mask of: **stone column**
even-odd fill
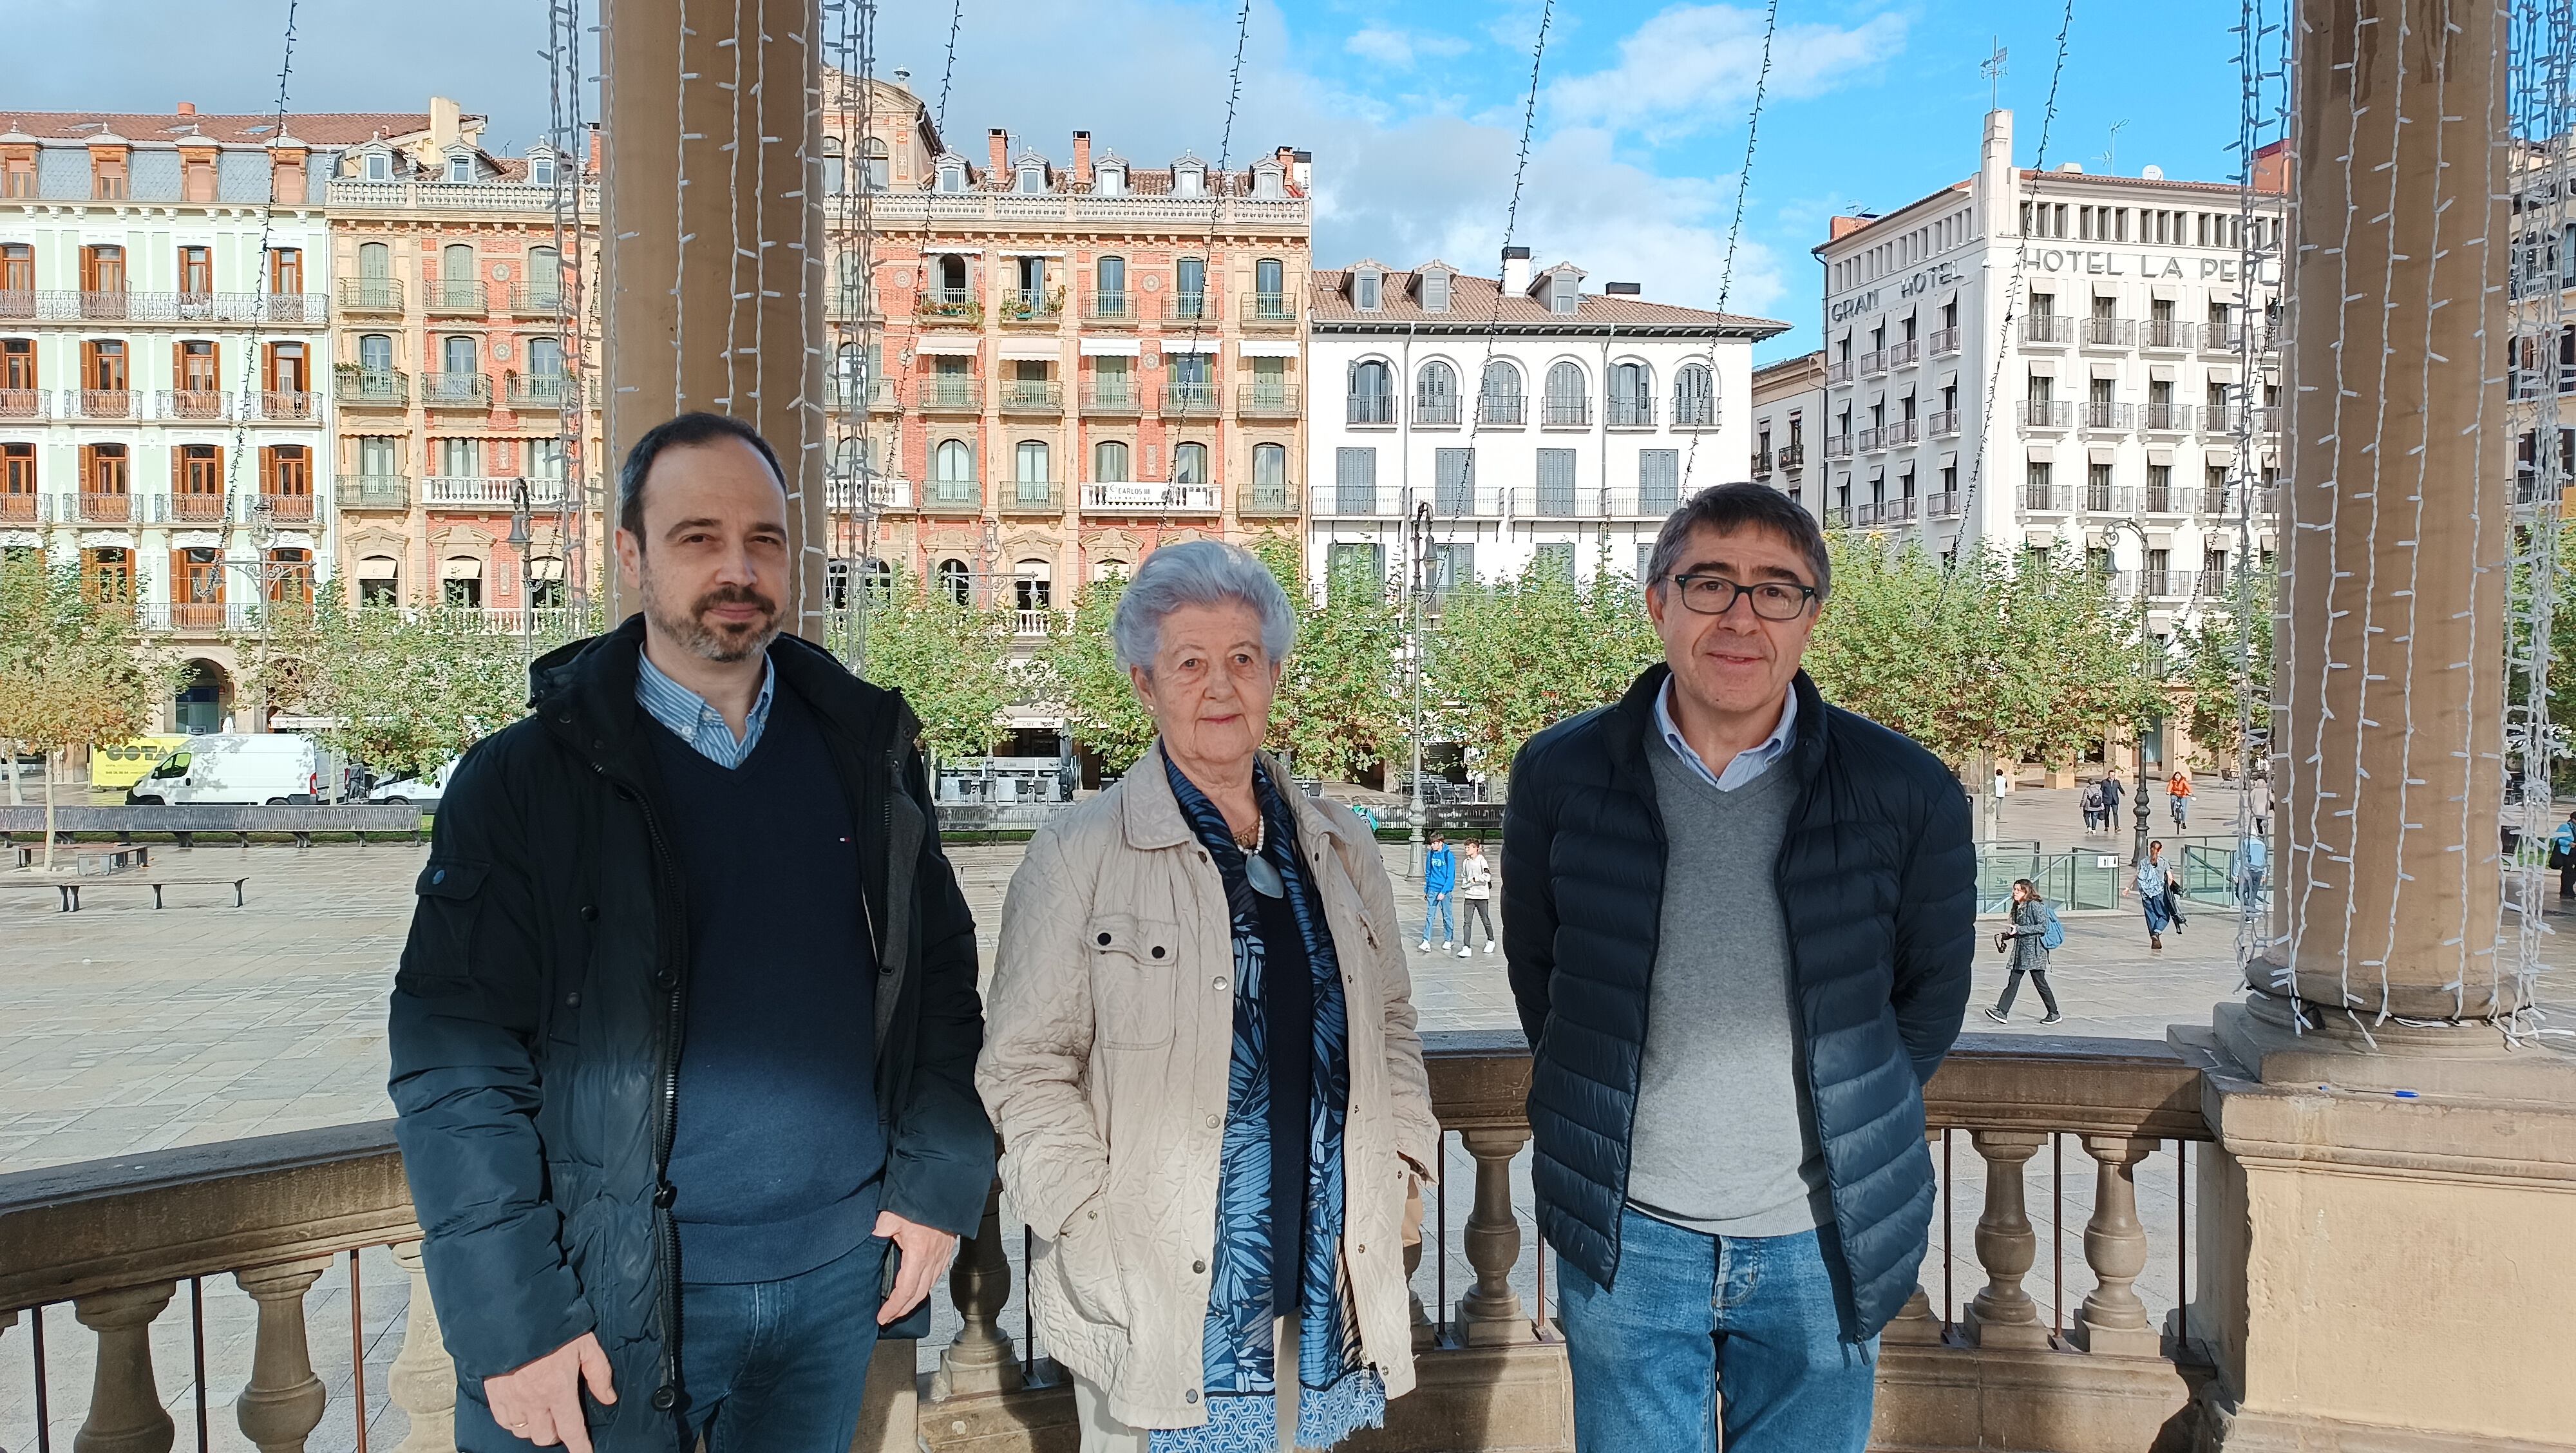
[[[388,1398],[407,1415],[410,1428],[393,1453],[454,1453],[454,1407],[458,1389],[454,1366],[446,1350],[422,1261],[421,1243],[415,1241],[391,1247],[392,1258],[409,1279],[409,1300],[402,1348],[388,1372]]]
[[[236,1403],[237,1421],[245,1436],[264,1453],[302,1453],[307,1437],[319,1422],[327,1404],[327,1392],[311,1366],[303,1298],[312,1285],[331,1266],[333,1257],[323,1255],[235,1273],[236,1283],[257,1301],[258,1318],[251,1378]]]
[[[73,1305],[77,1321],[96,1332],[97,1346],[90,1410],[74,1441],[75,1453],[169,1453],[176,1428],[158,1395],[151,1355],[150,1326],[175,1294],[176,1282],[165,1281],[78,1298]]]
[[[2512,551],[2505,395],[2507,214],[2501,9],[2485,0],[2300,0],[2296,114],[2298,232],[2289,242],[2292,354],[2286,361],[2286,594],[2273,739],[2280,791],[2276,961],[2286,956],[2300,997],[2322,1008],[2423,1019],[2484,1019],[2520,1006],[2496,998],[2507,562]],[[2256,989],[2277,988],[2277,967],[2255,964]]]
[[[788,478],[790,543],[798,561],[794,599],[781,602],[790,631],[820,640],[827,527],[823,484],[827,435],[821,408],[825,330],[821,215],[810,180],[818,153],[820,37],[812,0],[619,0],[603,12],[604,183],[602,241],[604,414],[607,476],[641,433],[679,411],[708,410],[745,418],[773,444]],[[620,619],[636,605],[613,568],[606,571],[608,620]]]

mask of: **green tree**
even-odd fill
[[[1464,747],[1471,768],[1502,778],[1523,741],[1551,724],[1616,699],[1662,650],[1634,578],[1609,568],[1606,552],[1588,583],[1574,581],[1560,564],[1545,558],[1535,560],[1516,577],[1459,585],[1443,599],[1428,637],[1427,682],[1444,730]]]
[[[1405,616],[1377,574],[1360,565],[1332,573],[1321,608],[1306,607],[1307,595],[1292,586],[1291,596],[1303,607],[1297,641],[1285,665],[1270,721],[1269,745],[1288,754],[1294,772],[1311,777],[1352,780],[1371,763],[1395,759],[1407,742],[1411,706],[1399,688],[1399,662],[1406,635]],[[1282,562],[1267,559],[1276,574]]]
[[[2272,576],[2257,570],[2240,583],[2246,593],[2231,592],[2224,606],[2206,606],[2193,624],[2178,633],[2176,660],[2190,736],[2210,766],[2240,761],[2246,717],[2240,708],[2241,693],[2251,687],[2251,722],[2259,741],[2268,738],[2273,659]],[[2562,643],[2574,643],[2562,632]]]
[[[1019,694],[1019,679],[1012,662],[1013,622],[1008,612],[961,603],[945,590],[931,589],[909,573],[899,571],[871,610],[865,674],[874,683],[901,691],[922,725],[921,744],[933,760],[984,755],[1000,732],[1003,713]]]
[[[1153,720],[1137,697],[1127,670],[1117,662],[1110,626],[1127,581],[1115,572],[1082,588],[1074,608],[1042,651],[1035,676],[1039,694],[1061,705],[1069,733],[1099,758],[1105,771],[1122,774],[1148,747],[1156,734]]]
[[[46,756],[44,866],[52,868],[58,783],[69,750],[131,739],[151,729],[160,701],[177,685],[177,661],[144,644],[127,608],[86,598],[76,564],[50,562],[39,550],[0,555],[0,744],[9,744],[7,763],[14,789],[17,747],[35,748]]]

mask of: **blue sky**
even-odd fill
[[[1233,148],[1238,159],[1286,143],[1315,151],[1318,266],[1370,256],[1399,267],[1432,257],[1490,272],[1500,246],[1538,16],[1536,4],[1425,0],[1410,7],[1256,0]],[[2010,52],[2001,101],[2016,112],[2018,162],[2034,163],[2062,8],[2008,3],[1785,3],[1728,306],[1796,323],[1762,358],[1814,346],[1819,287],[1811,249],[1837,211],[1898,206],[1972,172],[1989,91],[1978,65],[1998,41]],[[1597,281],[1637,280],[1649,298],[1706,307],[1718,301],[1761,31],[1760,6],[1584,2],[1557,7],[1541,77],[1541,103],[1516,234],[1545,263],[1571,257]],[[1078,4],[966,0],[947,128],[958,148],[980,156],[986,127],[1009,126],[1026,144],[1063,158],[1078,127],[1143,164],[1219,150],[1236,6],[1187,0],[1091,0]],[[0,0],[0,25],[20,55],[45,58],[0,80],[0,108],[51,109],[265,109],[274,91],[284,0]],[[2107,164],[2129,174],[2152,162],[2174,177],[2231,178],[2239,110],[2234,8],[2202,0],[2141,4],[2078,0],[2047,160]],[[416,109],[436,90],[493,116],[493,138],[525,143],[547,125],[540,0],[446,0],[436,21],[370,0],[303,0],[294,105],[308,109]],[[910,67],[916,89],[936,98],[949,10],[931,0],[884,4],[879,70]]]

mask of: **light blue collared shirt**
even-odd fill
[[[1718,790],[1731,791],[1753,782],[1788,751],[1794,739],[1797,699],[1794,686],[1786,695],[1777,727],[1763,742],[1734,756],[1722,773],[1711,773],[1702,757],[1685,740],[1672,717],[1669,704],[1673,686],[1668,676],[1655,701],[1655,721],[1666,743],[1683,762]]]
[[[774,696],[776,668],[764,657],[764,681],[747,717],[744,734],[738,741],[720,712],[699,695],[667,675],[640,652],[636,700],[658,722],[708,760],[725,769],[735,769],[751,754],[764,730]]]

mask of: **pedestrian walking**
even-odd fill
[[[2007,954],[2008,979],[1998,1003],[1985,1014],[1992,1021],[2006,1023],[2025,974],[2029,976],[2045,1008],[2043,1025],[2061,1023],[2063,1016],[2048,978],[2051,950],[2063,943],[2063,929],[2053,908],[2043,900],[2031,879],[2018,879],[2011,889],[2010,926],[1994,935],[1998,951]]]
[[[2241,904],[2249,908],[2259,907],[2268,865],[2269,842],[2263,835],[2250,833],[2241,838],[2236,860],[2234,878]]]
[[[2161,952],[2163,933],[2169,929],[2179,931],[2185,924],[2180,913],[2172,874],[2162,857],[2164,845],[2161,841],[2150,842],[2148,859],[2136,868],[2133,888],[2140,898],[2150,937],[2151,950]]]
[[[1120,596],[1109,634],[1157,730],[1144,758],[1109,791],[1054,818],[1033,840],[1005,901],[992,992],[992,1028],[976,1080],[1007,1149],[1000,1172],[1012,1208],[1039,1239],[1027,1275],[1037,1336],[1071,1376],[1082,1453],[1262,1453],[1330,1449],[1359,1428],[1378,1426],[1415,1379],[1403,1246],[1418,1221],[1417,1190],[1442,1159],[1403,954],[1391,933],[1396,901],[1374,837],[1296,789],[1276,759],[1260,752],[1296,627],[1293,603],[1258,559],[1236,546],[1196,540],[1155,550]]]
[[[2170,777],[2167,786],[2171,819],[2177,832],[2187,828],[2190,799],[2192,795],[2192,785],[2186,771],[2178,769]]]
[[[1456,936],[1452,901],[1456,879],[1456,854],[1446,846],[1443,834],[1434,831],[1430,838],[1430,848],[1424,860],[1424,883],[1426,899],[1425,920],[1420,949],[1430,950],[1433,926],[1436,921],[1441,927],[1443,950],[1454,949]]]
[[[2121,779],[2114,775],[2106,775],[2101,782],[2104,802],[2103,819],[2107,830],[2118,831],[2120,811],[2125,789]]]
[[[974,926],[941,845],[911,710],[780,626],[795,580],[786,485],[771,446],[739,419],[689,413],[643,433],[619,471],[616,559],[642,614],[535,661],[531,713],[468,751],[448,784],[389,1004],[390,1094],[430,1292],[457,1378],[453,1442],[476,1453],[541,1446],[656,1453],[847,1449],[879,1336],[926,1334],[929,1290],[983,1216],[994,1170],[994,1134],[971,1078],[982,1032]]]
[[[1461,958],[1471,956],[1476,926],[1482,925],[1485,936],[1484,953],[1495,953],[1498,941],[1489,910],[1493,881],[1493,861],[1486,856],[1481,841],[1470,839],[1459,868],[1462,928],[1458,953]]]
[[[2090,834],[2103,830],[2106,815],[2105,800],[2102,780],[2094,779],[2086,783],[2080,798],[2080,804],[2086,832]]]
[[[2564,900],[2576,897],[2576,812],[2571,812],[2569,819],[2556,827],[2552,834],[2548,866],[2559,871],[2559,897]]]
[[[2274,790],[2268,772],[2254,774],[2250,786],[2250,811],[2256,835],[2268,838],[2275,802]]]
[[[1828,704],[1799,666],[1830,588],[1829,556],[1814,517],[1784,493],[1749,481],[1701,490],[1666,521],[1646,563],[1646,605],[1665,652],[1614,704],[1556,724],[1525,744],[1511,773],[1500,878],[1508,978],[1534,1059],[1530,1099],[1538,1225],[1559,1255],[1577,1448],[1606,1453],[1754,1453],[1861,1453],[1870,1430],[1878,1334],[1917,1287],[1936,1184],[1922,1134],[1922,1090],[1953,1044],[1972,988],[1975,866],[1968,797],[1938,758],[1897,733]]]

